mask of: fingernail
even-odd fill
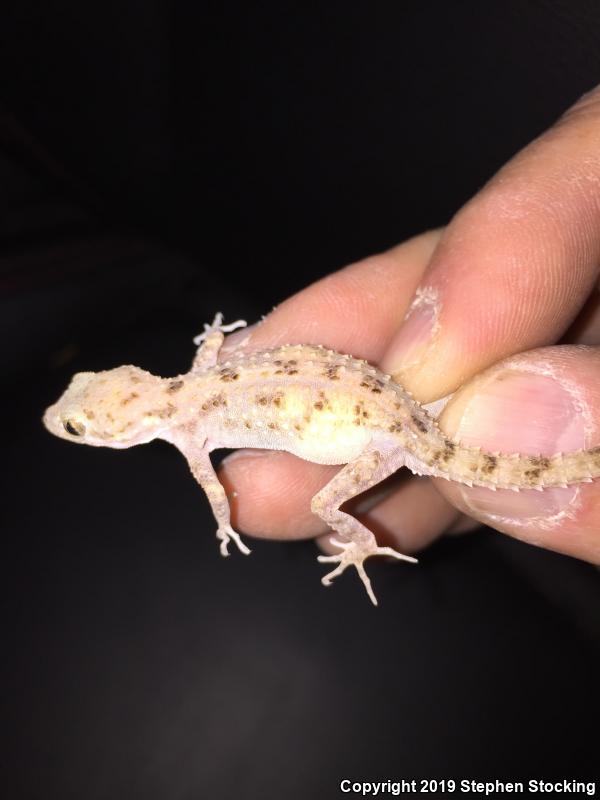
[[[517,369],[505,369],[484,382],[475,380],[471,389],[460,394],[444,415],[443,426],[446,432],[464,444],[506,454],[549,455],[559,452],[569,452],[585,446],[586,422],[580,399],[574,396],[573,392],[554,377]],[[577,493],[577,486],[565,488],[550,488],[543,491],[523,490],[518,493],[508,490],[493,492],[482,488],[464,489],[463,496],[466,504],[471,511],[488,515],[501,514],[504,519],[521,520],[555,515],[565,509]]]
[[[423,362],[427,349],[431,344],[438,327],[439,303],[437,292],[430,288],[417,290],[414,300],[401,326],[386,355],[386,368],[393,374],[399,373]]]

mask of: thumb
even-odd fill
[[[502,361],[477,376],[454,395],[439,419],[439,424],[446,434],[463,444],[506,454],[551,455],[600,446],[600,347],[563,346],[538,349]],[[459,509],[482,522],[518,539],[600,564],[600,480],[572,485],[566,488],[548,488],[541,492],[529,489],[496,491],[438,480],[435,485]]]

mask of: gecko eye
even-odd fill
[[[77,421],[71,420],[66,420],[63,424],[64,428],[69,435],[78,436],[82,436],[85,432],[85,426]]]

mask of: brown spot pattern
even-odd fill
[[[167,386],[166,391],[167,393],[172,394],[178,392],[182,388],[184,384],[184,380],[176,380],[178,381],[173,381]]]
[[[225,397],[221,392],[210,397],[202,404],[201,409],[204,411],[208,411],[211,407],[214,408],[223,407],[227,406],[227,401]]]
[[[327,379],[332,380],[340,380],[339,373],[341,366],[333,364],[331,365],[327,365],[324,370],[323,374]]]
[[[124,406],[128,404],[132,401],[138,398],[139,398],[139,394],[136,392],[132,392],[126,397],[121,400],[120,405]]]
[[[224,382],[231,382],[239,379],[239,373],[233,369],[229,367],[225,367],[220,370],[220,380]]]
[[[364,388],[369,389],[372,393],[376,394],[380,394],[385,384],[382,380],[378,379],[371,375],[364,375],[362,380],[359,385]]]
[[[277,408],[281,408],[282,406],[285,395],[282,391],[277,391],[273,393],[265,393],[257,394],[254,399],[256,404],[265,407],[271,404],[275,405]]]
[[[528,460],[528,468],[524,470],[524,477],[528,480],[533,483],[538,481],[544,470],[548,469],[551,465],[551,461],[548,457],[540,456],[531,456]]]
[[[319,391],[318,395],[319,399],[313,403],[313,406],[316,410],[321,411],[325,409],[331,409],[331,404],[324,391]]]
[[[273,364],[279,368],[275,370],[275,374],[280,374],[293,375],[298,373],[297,364],[298,364],[297,360],[293,359],[287,360],[282,360],[278,359],[273,361]]]
[[[484,454],[481,467],[481,473],[485,475],[490,475],[497,469],[498,459],[496,456],[489,454]]]
[[[363,401],[360,401],[355,404],[353,409],[354,415],[354,424],[358,426],[365,424],[365,420],[369,419],[369,412],[365,409]]]
[[[165,407],[145,412],[145,416],[153,416],[157,417],[161,419],[167,419],[171,417],[177,410],[176,406],[169,402]]]
[[[445,464],[452,459],[455,453],[456,449],[456,444],[450,441],[446,441],[444,450],[441,457]]]
[[[427,433],[428,427],[424,421],[419,418],[416,414],[412,414],[411,419],[415,427],[422,433]]]

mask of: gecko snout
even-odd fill
[[[85,425],[74,415],[66,415],[60,412],[56,404],[47,409],[43,416],[43,424],[50,432],[62,438],[71,440],[80,438],[84,436],[86,432]]]
[[[42,420],[44,425],[50,432],[54,433],[56,428],[56,424],[58,420],[58,415],[56,411],[55,406],[50,406],[44,413]]]

